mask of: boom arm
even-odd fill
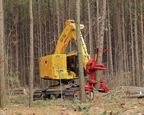
[[[56,54],[60,54],[64,53],[65,50],[70,40],[73,39],[76,41],[77,40],[76,37],[77,39],[76,34],[76,23],[75,25],[74,20],[68,20],[65,22],[66,26],[65,29],[64,29],[59,38],[57,42],[55,53]],[[90,58],[89,54],[88,54],[87,50],[82,34],[80,33],[81,46],[83,58],[83,64],[85,69],[86,69],[86,65],[88,61]],[[83,29],[84,27],[85,26],[81,24],[80,27],[80,29]]]
[[[65,23],[66,25],[57,42],[56,48],[54,54],[41,57],[40,62],[40,74],[41,78],[46,79],[53,79],[57,80],[62,79],[72,79],[76,78],[76,76],[74,72],[69,72],[68,67],[69,66],[67,60],[67,55],[64,53],[66,48],[69,43],[70,40],[74,39],[77,44],[76,33],[76,25],[73,20],[67,20]],[[83,65],[86,70],[86,65],[88,61],[90,58],[89,54],[87,53],[87,49],[84,41],[82,35],[79,37],[81,38],[80,42],[81,40],[82,57]],[[84,27],[85,26],[81,24],[80,27],[80,29],[83,29]]]
[[[72,20],[67,21],[65,22],[66,26],[60,36],[57,42],[56,49],[55,48],[55,53],[53,54],[60,54],[64,53],[65,50],[69,42],[72,38],[72,33],[75,29],[75,25],[76,24],[70,23],[74,21]]]

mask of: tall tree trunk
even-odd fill
[[[103,0],[103,4],[102,15],[102,21],[100,27],[100,38],[99,39],[100,43],[98,49],[99,47],[98,57],[97,62],[98,64],[102,63],[103,51],[103,45],[104,37],[105,25],[106,11],[106,4],[107,0]],[[101,71],[97,71],[96,76],[98,77],[96,78],[99,82],[100,78],[100,75]]]
[[[26,41],[25,44],[26,47],[24,48],[28,50],[26,51],[25,52],[26,57],[25,55],[26,61],[26,72],[27,74],[26,75],[30,77],[29,74],[29,62],[30,64],[29,59],[29,51],[28,53],[29,48],[29,44],[27,44],[29,41],[29,39],[24,40]],[[27,24],[25,27],[25,34],[26,38],[29,38],[29,33],[28,35],[29,31],[28,33],[29,30],[27,28]],[[27,84],[27,80],[28,82],[27,78],[28,77],[24,78],[24,86],[28,85]]]
[[[0,0],[0,106],[2,109],[5,105],[5,83],[4,68],[4,54],[5,56],[4,51],[4,22],[3,7],[3,0]]]
[[[114,38],[118,38],[118,28],[117,30],[118,26],[117,21],[118,23],[117,19],[118,21],[118,16],[117,16],[119,11],[118,10],[117,5],[117,1],[113,1],[114,8],[113,6],[112,10],[114,11],[113,14],[115,16],[110,19],[112,20],[111,23],[113,28],[116,28],[114,29],[113,30],[113,36]],[[118,47],[118,41],[117,43],[118,39],[114,39],[114,44],[113,45],[114,49],[113,52],[114,50],[113,60],[114,64],[113,62],[114,66],[113,64],[115,73],[116,74],[118,70],[117,61],[117,53],[118,49],[117,51]]]
[[[18,80],[19,78],[19,45],[18,40],[19,42],[18,37],[18,13],[19,15],[18,10],[18,6],[15,6],[14,10],[15,14],[15,47],[16,55],[15,53],[16,57],[16,67],[15,74],[17,78]]]
[[[33,49],[34,51],[33,42],[34,42],[33,37],[33,19],[32,4],[32,0],[29,0],[29,7],[30,21],[30,67],[29,82],[29,106],[30,108],[33,104],[33,81],[34,67],[34,53]]]
[[[135,85],[136,85],[135,74],[135,70],[134,57],[134,42],[133,31],[133,27],[132,14],[131,6],[132,7],[131,3],[132,5],[131,0],[129,2],[129,7],[130,21],[130,32],[131,36],[130,34],[131,38],[131,47],[130,45],[131,49],[131,56],[132,54],[131,58],[132,56],[131,61],[131,65],[132,79],[132,84]]]
[[[60,33],[60,29],[61,31],[60,26],[60,14],[59,10],[60,12],[59,6],[59,2],[60,1],[56,0],[56,7],[57,19],[57,26],[58,30],[57,28],[58,32],[57,36],[58,35],[59,37]]]
[[[135,57],[136,62],[135,67],[136,65],[136,85],[139,86],[140,86],[140,77],[139,64],[139,56],[138,43],[138,36],[137,23],[137,5],[136,7],[137,3],[136,0],[134,0],[134,7],[135,5],[134,9],[135,7],[134,12],[134,27],[135,41],[135,51],[136,59]]]
[[[112,79],[113,77],[113,63],[112,50],[111,36],[111,29],[110,20],[110,16],[109,3],[108,6],[108,34],[109,48],[109,57],[110,61],[109,59],[110,63],[110,71],[109,69],[110,73]]]
[[[122,5],[121,3],[122,9],[122,16],[121,14],[122,18],[122,39],[123,37],[122,41],[123,39],[122,45],[123,43],[122,47],[123,45],[122,51],[123,49],[123,68],[124,66],[123,71],[126,72],[126,48],[125,35],[125,23],[124,14],[125,16],[124,11],[124,0],[122,0]]]
[[[143,16],[143,0],[140,0],[140,6],[141,4],[140,9],[141,17],[140,15],[141,19],[140,17],[141,21],[141,39],[142,43],[141,41],[142,45],[142,78],[140,79],[144,79],[144,29]],[[143,84],[144,83],[144,82],[143,80],[141,84]],[[144,86],[144,85],[143,85],[143,86]]]
[[[99,34],[99,30],[100,32],[99,25],[99,0],[96,0],[97,8],[97,12],[96,13],[97,19],[96,17],[97,21],[97,27],[96,25],[97,30],[97,34],[96,38],[97,42],[97,47],[99,47],[99,39],[100,41]]]
[[[121,12],[120,8],[121,4],[121,1],[118,1],[117,4],[117,11],[118,9],[117,16],[118,14],[117,19],[117,28],[118,36],[117,34],[118,42],[116,48],[117,46],[117,50],[120,49],[119,53],[115,52],[117,53],[116,56],[119,57],[119,60],[116,59],[116,62],[118,61],[119,63],[115,63],[117,64],[117,74],[119,74],[123,72],[123,61],[122,48],[122,33],[121,26],[122,28],[121,21]]]
[[[84,102],[85,100],[85,92],[84,88],[85,84],[84,75],[83,67],[82,56],[81,45],[80,40],[81,42],[80,37],[80,0],[77,0],[76,3],[76,34],[78,46],[77,45],[78,51],[78,57],[79,71],[79,75],[80,89],[80,98],[81,102]]]
[[[39,24],[38,28],[39,26],[38,31],[39,34],[38,39],[38,57],[39,59],[42,55],[42,28],[41,24],[42,26],[41,22],[42,24],[41,19],[41,0],[38,0],[38,24]],[[40,83],[40,87],[44,86],[43,85],[43,81],[40,77],[39,79]]]
[[[26,71],[26,62],[27,62],[25,58],[22,59],[21,68],[23,68],[23,76],[21,76],[22,86],[25,86],[26,82],[26,73],[25,75]],[[22,34],[22,40],[26,39],[25,38],[25,31],[24,22],[22,26],[23,26],[22,29],[23,27],[22,31],[23,29]],[[22,47],[23,57],[25,57],[25,42],[22,42]]]
[[[91,58],[94,58],[94,54],[93,45],[92,32],[92,28],[91,15],[90,2],[90,0],[87,0],[88,6],[88,15],[89,29],[89,38],[90,50],[90,54]]]
[[[71,15],[71,0],[68,0],[68,19],[70,19]],[[72,50],[72,42],[70,40],[69,47],[69,52],[73,51]]]

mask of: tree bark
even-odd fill
[[[99,24],[99,0],[96,0],[97,9],[96,13],[97,19],[96,18],[97,22],[97,27],[96,25],[97,33],[97,37],[96,35],[97,39],[96,37],[97,42],[96,46],[97,44],[97,47],[99,47],[99,43],[100,37],[99,39],[100,34],[99,36],[100,31]]]
[[[33,43],[34,42],[33,37],[33,19],[32,4],[32,0],[29,0],[29,7],[30,21],[30,66],[29,81],[29,106],[30,108],[33,104],[33,81],[34,67],[34,50],[33,52],[34,48]]]
[[[125,33],[125,19],[124,14],[125,16],[124,7],[124,0],[122,0],[122,5],[121,3],[122,9],[122,16],[121,14],[122,18],[122,39],[123,37],[122,41],[123,39],[122,45],[123,43],[122,47],[123,45],[122,51],[123,49],[123,71],[126,72],[127,72],[126,65],[126,60],[127,62],[126,57],[126,46]]]
[[[3,0],[0,0],[0,108],[3,108],[5,105],[5,83],[4,68],[4,54],[5,56],[4,49],[4,22],[3,7]]]
[[[98,49],[99,47],[98,57],[97,62],[98,64],[102,63],[103,51],[103,45],[104,37],[105,25],[106,11],[106,4],[107,0],[103,0],[103,4],[102,17],[102,21],[100,27],[100,38],[99,39],[100,43]],[[97,74],[96,74],[98,82],[100,79],[100,75],[101,71],[97,71]]]
[[[144,29],[143,16],[143,2],[144,1],[140,0],[140,9],[141,17],[140,15],[141,19],[140,17],[141,21],[141,39],[142,43],[141,41],[142,45],[141,43],[142,47],[142,75],[141,79],[144,79]],[[142,84],[144,83],[143,81]],[[142,86],[144,86],[143,84]]]
[[[135,51],[136,59],[135,57],[136,64],[135,62],[136,70],[136,85],[139,86],[140,86],[140,77],[139,64],[139,56],[138,43],[138,36],[137,23],[137,9],[136,4],[137,4],[136,0],[134,0],[134,9],[135,7],[134,12],[134,27],[135,41]]]
[[[77,0],[76,3],[76,32],[77,42],[78,46],[77,44],[78,53],[78,57],[79,71],[79,76],[80,90],[80,98],[81,102],[84,102],[85,100],[85,92],[84,88],[85,84],[84,77],[84,72],[83,68],[82,55],[81,47],[80,38],[80,0]]]
[[[111,30],[110,19],[110,14],[109,5],[108,7],[108,40],[109,44],[108,42],[109,46],[108,44],[109,48],[109,56],[110,66],[109,64],[110,68],[110,71],[109,69],[111,77],[112,79],[113,77],[113,63],[112,50],[112,46],[111,39],[112,41],[111,36],[112,38],[111,34]]]
[[[119,56],[119,60],[116,59],[117,73],[116,72],[117,75],[123,73],[123,61],[122,48],[123,50],[122,45],[122,31],[121,26],[122,28],[121,21],[122,23],[121,16],[121,11],[120,7],[121,5],[121,1],[118,1],[117,4],[117,16],[118,14],[117,19],[117,35],[118,41],[117,39],[118,42],[116,48],[117,46],[117,50],[120,49],[120,51],[118,54],[116,51],[115,56],[116,54],[118,58]]]
[[[129,7],[130,21],[130,33],[131,41],[130,39],[131,43],[131,47],[130,45],[131,49],[131,56],[132,54],[131,59],[131,65],[132,79],[132,84],[135,85],[136,85],[135,74],[135,70],[134,57],[134,43],[133,30],[133,24],[132,17],[132,13],[131,6],[132,8],[131,1],[131,0],[129,2]]]
[[[60,14],[59,10],[60,12],[59,6],[59,2],[60,1],[56,0],[56,7],[57,19],[57,26],[58,30],[57,28],[58,32],[57,31],[58,35],[57,33],[58,37],[60,34],[60,29],[61,31],[60,26]]]
[[[92,32],[92,26],[91,17],[91,13],[90,0],[87,0],[88,6],[88,15],[89,29],[89,37],[90,51],[90,57],[93,58],[94,58],[94,52],[93,45]]]

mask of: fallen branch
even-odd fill
[[[26,94],[26,90],[24,89],[14,89],[10,90],[6,93],[9,94],[15,94],[13,95],[20,94]]]
[[[144,94],[144,87],[130,86],[122,86],[120,87],[126,95],[130,95],[139,94]]]
[[[125,95],[121,97],[123,98],[144,98],[144,94],[135,94],[131,95]]]

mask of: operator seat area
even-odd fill
[[[76,75],[77,78],[79,75],[79,69],[78,62],[78,58],[77,54],[73,55],[68,55],[67,58],[67,69],[69,73],[71,71],[74,72]],[[85,69],[84,70],[84,76],[87,76]]]

